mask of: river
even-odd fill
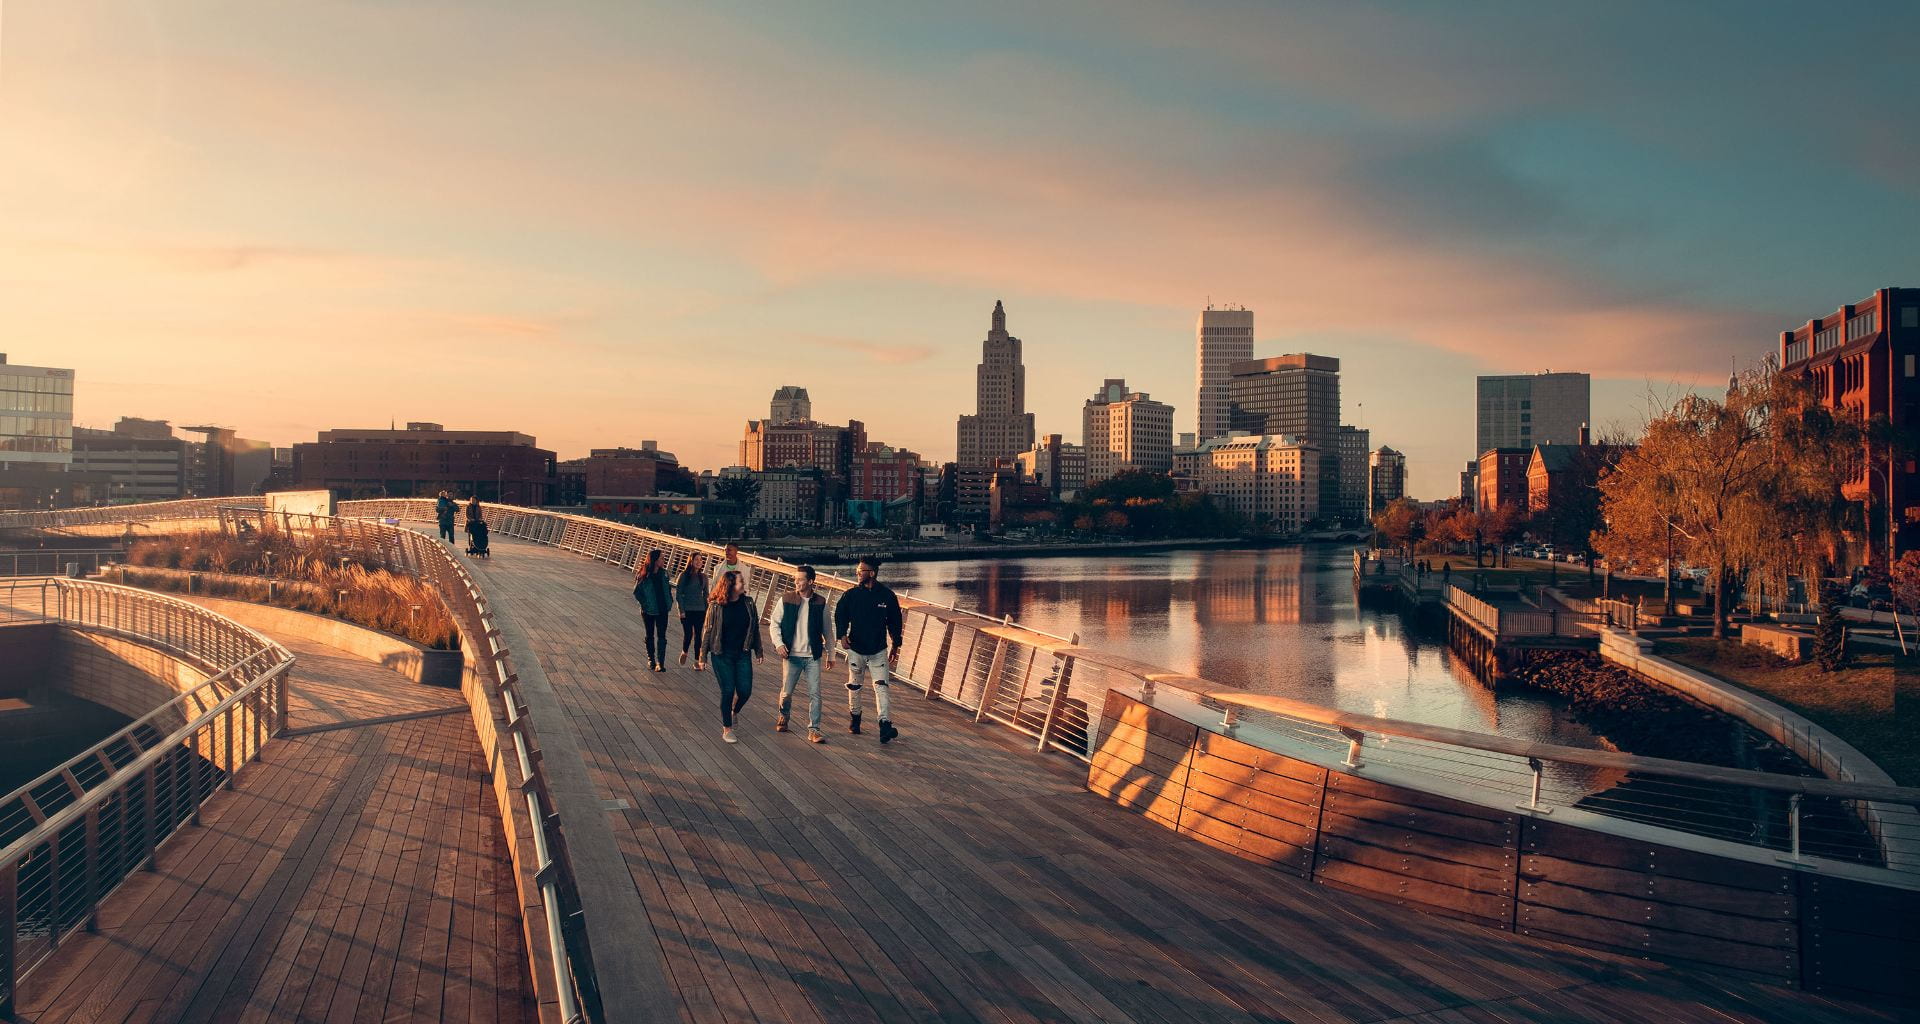
[[[971,609],[1064,636],[1079,634],[1082,642],[1224,684],[1364,714],[1575,746],[1605,746],[1554,698],[1512,691],[1494,692],[1436,637],[1420,636],[1398,612],[1358,604],[1353,586],[1351,546],[1315,545],[1238,551],[1181,551],[1106,557],[1066,557],[889,564],[883,579],[902,594]]]

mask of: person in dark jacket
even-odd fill
[[[634,597],[640,604],[645,627],[646,652],[649,668],[657,672],[664,672],[667,646],[667,622],[672,603],[669,579],[663,564],[663,550],[657,548],[649,551],[644,563],[637,573]]]
[[[686,666],[690,649],[693,655],[696,669],[705,668],[705,656],[702,641],[702,631],[709,602],[709,585],[705,574],[704,555],[696,552],[691,555],[687,565],[675,581],[675,601],[680,611],[683,639],[679,663]]]
[[[489,530],[484,518],[482,504],[475,494],[469,500],[466,506],[466,530],[468,537],[467,553],[471,555],[490,557],[489,544]]]
[[[885,745],[899,734],[891,722],[888,684],[903,643],[902,614],[897,596],[877,579],[878,559],[866,556],[857,565],[857,586],[843,593],[835,608],[836,633],[841,647],[848,649],[849,732],[860,734],[862,713],[860,694],[864,679],[872,679],[879,724],[879,741]]]
[[[457,508],[447,491],[441,490],[436,503],[436,515],[439,537],[450,544],[454,542],[454,524]]]
[[[711,665],[720,687],[722,734],[724,742],[735,743],[734,720],[749,699],[752,689],[752,664],[748,659],[750,654],[754,662],[764,660],[758,624],[757,608],[746,592],[739,573],[729,571],[720,575],[709,595],[703,651],[706,662]]]

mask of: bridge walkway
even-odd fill
[[[555,549],[495,537],[493,559],[467,561],[492,603],[533,646],[511,652],[523,672],[531,652],[565,710],[659,944],[630,954],[661,957],[687,1020],[1118,1022],[1388,1021],[1854,1021],[1893,1018],[1811,994],[1681,972],[1636,959],[1560,946],[1400,909],[1269,871],[1166,831],[1085,791],[1085,766],[1059,755],[1037,755],[1028,740],[898,685],[893,704],[901,738],[880,746],[869,709],[864,736],[847,734],[843,669],[822,680],[826,746],[806,742],[802,699],[795,704],[798,732],[771,731],[778,687],[773,662],[758,666],[735,746],[722,743],[712,675],[674,666],[662,675],[645,670],[642,627],[627,571]],[[603,972],[626,953],[594,950]]]
[[[21,983],[17,1019],[35,1024],[201,1021],[528,1021],[535,1020],[510,862],[466,703],[458,691],[423,687],[376,665],[294,637],[275,637],[296,654],[287,733],[203,807],[200,826],[185,826],[158,850],[155,871],[135,873],[102,907],[97,932],[77,934]]]

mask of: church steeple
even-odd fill
[[[1001,301],[997,299],[992,314],[991,330],[997,333],[1002,333],[1006,331],[1005,312]]]

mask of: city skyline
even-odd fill
[[[1604,11],[1362,12],[1339,5],[1163,14],[1144,5],[935,12],[627,11],[565,5],[526,12],[441,4],[240,11],[211,4],[12,4],[0,10],[0,284],[10,293],[0,324],[16,362],[77,368],[76,424],[104,428],[121,415],[224,424],[284,446],[330,429],[418,419],[531,433],[563,455],[655,437],[695,467],[719,467],[776,386],[808,386],[823,419],[866,421],[875,436],[943,461],[953,455],[951,417],[968,410],[981,310],[1000,297],[1018,317],[1038,433],[1072,433],[1083,395],[1108,376],[1171,399],[1182,424],[1192,416],[1194,315],[1211,300],[1257,311],[1256,357],[1311,350],[1343,361],[1345,420],[1407,455],[1411,493],[1444,497],[1471,451],[1474,377],[1550,369],[1592,372],[1594,429],[1638,424],[1644,395],[1715,383],[1772,352],[1778,332],[1868,291],[1920,277],[1898,224],[1920,222],[1920,129],[1884,114],[1917,91],[1913,68],[1895,61],[1838,66],[1806,79],[1772,72],[1847,41],[1850,23],[1815,13],[1614,5]]]

